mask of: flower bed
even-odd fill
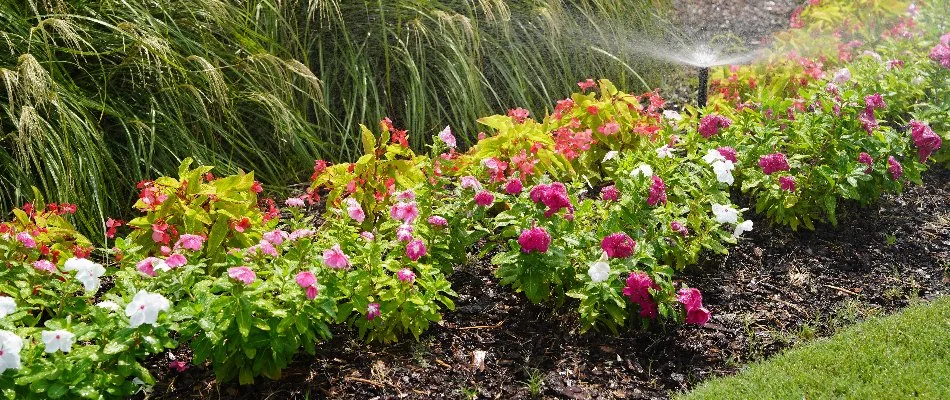
[[[313,353],[337,323],[351,327],[366,341],[392,342],[410,333],[417,338],[454,306],[455,293],[446,277],[472,254],[490,257],[500,282],[524,294],[530,302],[576,303],[582,330],[603,328],[616,332],[638,325],[683,323],[704,324],[711,318],[700,291],[677,278],[677,272],[696,262],[705,251],[723,253],[754,225],[733,202],[731,188],[749,194],[758,212],[794,229],[826,218],[834,224],[839,200],[871,201],[919,180],[926,161],[941,148],[942,140],[926,121],[946,107],[948,71],[942,54],[948,43],[927,43],[925,8],[920,24],[900,17],[907,4],[895,1],[875,8],[888,24],[885,38],[839,48],[837,63],[798,56],[793,64],[778,60],[756,68],[722,68],[719,94],[705,110],[664,111],[665,103],[657,93],[625,94],[605,80],[578,82],[579,92],[557,103],[550,114],[535,120],[523,108],[479,120],[488,130],[471,150],[460,152],[450,128],[439,133],[428,155],[418,155],[408,145],[408,134],[386,119],[379,124],[379,134],[362,127],[363,157],[352,163],[332,165],[317,161],[308,193],[285,201],[282,211],[272,199],[260,198],[261,187],[252,173],[216,178],[210,168],[183,162],[178,175],[139,183],[140,197],[133,207],[143,215],[130,221],[106,221],[115,246],[98,252],[113,256],[115,269],[90,261],[90,244],[68,224],[69,205],[45,205],[40,198],[15,212],[15,220],[0,225],[0,260],[6,262],[0,306],[0,372],[13,378],[0,381],[0,391],[27,397],[112,397],[126,395],[154,381],[141,362],[146,356],[182,345],[193,350],[193,360],[176,362],[175,368],[210,361],[218,380],[251,383],[257,375],[277,379],[297,352]],[[825,4],[795,14],[796,21],[822,23],[833,6]],[[303,208],[320,200],[326,203],[322,224],[317,229]],[[779,36],[778,49],[795,44],[796,30]],[[870,35],[875,30],[861,25],[847,35]],[[854,58],[851,53],[869,45],[874,54]],[[822,69],[825,62],[838,68],[833,77]]]

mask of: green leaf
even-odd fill
[[[371,155],[375,153],[376,145],[376,139],[374,134],[364,125],[360,124],[362,146],[363,146],[364,155]]]

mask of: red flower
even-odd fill
[[[636,243],[630,236],[623,232],[618,232],[606,236],[601,243],[602,250],[607,253],[608,257],[613,258],[627,258],[633,255]]]

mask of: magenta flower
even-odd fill
[[[139,261],[136,265],[136,270],[145,275],[152,277],[156,276],[156,270],[169,271],[170,267],[162,260],[158,258],[154,257],[149,257]]]
[[[318,293],[317,280],[315,276],[309,271],[302,271],[297,274],[295,279],[297,284],[302,288],[306,290],[306,294],[308,299],[312,300],[316,297]]]
[[[724,158],[729,161],[733,163],[738,163],[737,157],[737,153],[735,149],[726,145],[725,147],[721,147],[717,149],[718,153]]]
[[[406,223],[411,223],[419,216],[419,211],[416,202],[399,202],[391,207],[390,214],[391,218]]]
[[[339,269],[344,269],[350,267],[350,260],[348,256],[343,253],[339,244],[335,244],[332,248],[324,251],[323,256],[323,260],[324,264],[332,268]]]
[[[279,229],[272,230],[274,231],[267,232],[262,235],[263,239],[275,246],[279,246],[289,237],[288,233],[284,231]]]
[[[633,255],[636,246],[636,242],[630,236],[623,232],[618,232],[605,236],[601,243],[602,250],[607,253],[608,257],[613,258],[627,258]]]
[[[413,226],[406,224],[401,224],[397,229],[396,236],[398,241],[405,242],[410,242],[413,238]]]
[[[634,303],[640,305],[640,316],[647,318],[656,318],[658,315],[658,306],[650,293],[649,289],[657,290],[659,287],[645,272],[635,272],[630,274],[626,281],[626,285],[623,290],[623,295],[627,296]]]
[[[439,139],[446,144],[449,148],[455,148],[457,145],[456,139],[452,132],[450,126],[446,126],[438,135]]]
[[[913,140],[918,149],[919,158],[922,163],[934,152],[940,148],[942,144],[942,139],[926,124],[920,121],[912,120],[910,123],[910,127]]]
[[[761,156],[759,160],[759,165],[765,174],[770,175],[773,173],[781,171],[789,171],[790,167],[785,155],[782,153],[775,153]]]
[[[652,183],[649,189],[649,196],[647,201],[648,205],[652,206],[656,206],[658,204],[665,204],[667,201],[666,188],[663,180],[659,177],[653,174],[652,179]]]
[[[709,320],[711,316],[710,312],[704,307],[701,307],[688,310],[686,315],[685,322],[687,323],[699,325],[705,325]]]
[[[180,373],[185,371],[190,368],[189,367],[189,363],[183,361],[179,361],[175,360],[177,361],[172,361],[168,363],[169,368],[176,371]]]
[[[620,193],[614,184],[609,186],[605,187],[601,190],[601,197],[603,201],[618,201]]]
[[[679,303],[683,304],[686,309],[690,309],[702,307],[702,297],[701,293],[698,289],[694,288],[683,288],[678,291],[676,299]]]
[[[402,268],[397,273],[397,277],[401,282],[408,283],[413,283],[416,277],[416,276],[412,270],[408,268]]]
[[[54,272],[58,272],[56,266],[51,262],[47,260],[37,260],[32,264],[34,268],[41,271]]]
[[[778,179],[781,190],[791,192],[795,192],[796,188],[796,180],[794,176],[782,176]]]
[[[699,128],[699,132],[704,138],[708,138],[717,134],[722,129],[727,128],[733,124],[731,120],[723,116],[716,114],[710,114],[703,117],[700,122]]]
[[[523,231],[517,239],[523,253],[528,253],[535,251],[542,253],[546,253],[547,252],[551,242],[551,238],[550,234],[540,227],[534,227]]]
[[[950,43],[946,43],[942,39],[942,41],[930,50],[929,57],[930,59],[936,62],[944,68],[950,68]],[[942,37],[943,38],[947,37],[949,34]]]
[[[511,178],[507,183],[505,187],[505,192],[510,195],[515,196],[520,194],[523,190],[523,185],[520,179],[516,178]]]
[[[491,192],[485,191],[481,191],[475,195],[474,199],[476,204],[483,207],[487,207],[491,205],[494,201],[494,196]]]
[[[888,160],[888,166],[889,164],[888,170],[894,180],[899,180],[903,173],[903,170],[902,166],[893,156],[889,156]]]
[[[185,256],[180,254],[175,254],[168,257],[165,261],[166,265],[170,268],[176,268],[181,267],[187,265],[187,260]]]
[[[426,255],[427,249],[425,245],[422,241],[417,239],[412,241],[407,244],[406,249],[406,253],[407,257],[413,261],[418,261],[422,257]]]
[[[279,253],[271,242],[261,239],[257,245],[252,246],[247,249],[246,253],[250,256],[262,254],[268,255],[274,257],[278,257]]]
[[[396,193],[395,196],[398,201],[405,202],[410,202],[414,200],[415,200],[416,196],[413,190],[409,189],[401,192]]]
[[[182,234],[179,238],[175,245],[175,248],[181,248],[192,251],[200,251],[202,246],[205,239],[203,236],[191,234]]]
[[[371,321],[380,316],[380,303],[369,303],[367,307],[366,319]]]
[[[533,202],[538,203],[542,203],[549,208],[547,209],[544,216],[549,218],[554,214],[561,210],[566,208],[570,212],[574,210],[567,192],[566,186],[559,182],[549,184],[540,184],[535,186],[530,192],[530,197]]]
[[[866,168],[865,173],[870,173],[872,170],[873,163],[873,159],[869,154],[865,152],[861,152],[858,157],[858,163],[862,163],[867,165],[867,170]]]
[[[867,96],[865,98],[865,103],[867,108],[882,109],[886,107],[886,105],[881,94],[877,93],[876,94]]]
[[[688,236],[689,231],[685,225],[677,221],[673,221],[670,223],[670,227],[672,231],[680,234],[684,237]]]
[[[229,277],[236,280],[248,285],[252,284],[256,278],[255,272],[248,267],[244,266],[239,267],[233,267],[228,269],[227,272]]]
[[[867,107],[859,114],[858,119],[869,136],[874,132],[872,131],[880,126],[874,114],[874,109],[871,107]]]
[[[448,226],[448,221],[443,217],[437,215],[433,215],[429,217],[427,221],[430,225],[438,227],[444,227]]]
[[[356,199],[350,197],[345,200],[346,205],[347,215],[352,219],[358,223],[363,223],[366,216],[364,211],[359,203]],[[399,215],[404,217],[405,210],[402,210],[403,214]]]
[[[16,239],[27,248],[35,248],[37,244],[33,236],[26,232],[21,232],[17,234]]]

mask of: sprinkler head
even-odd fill
[[[709,67],[701,67],[698,72],[699,82],[697,97],[697,106],[700,108],[704,108],[707,103],[707,89],[708,83]]]

